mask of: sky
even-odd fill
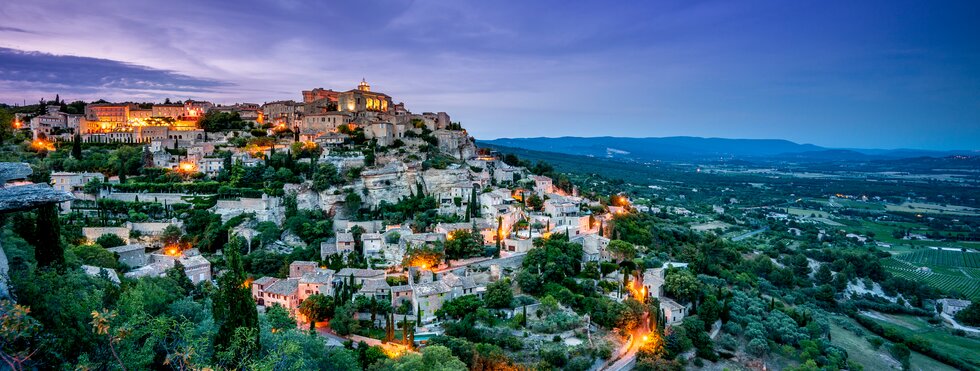
[[[736,138],[772,138],[842,148],[980,149],[980,1],[913,2],[900,0],[840,1],[498,1],[264,1],[132,0],[72,1],[33,0],[4,2],[0,11],[0,103],[21,104],[59,96],[65,100],[156,101],[193,98],[223,103],[301,100],[301,91],[317,87],[348,90],[363,79],[412,111],[447,112],[477,139],[547,136],[694,136]]]

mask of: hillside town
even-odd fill
[[[525,337],[543,344],[558,339],[567,347],[582,347],[589,355],[578,361],[591,368],[623,367],[615,362],[634,362],[638,348],[685,318],[692,305],[664,295],[665,272],[687,267],[677,262],[644,268],[633,263],[638,247],[614,237],[614,217],[636,212],[625,194],[601,200],[583,196],[572,182],[491,150],[477,148],[474,139],[445,112],[416,114],[362,80],[354,89],[337,91],[319,88],[302,92],[302,100],[220,105],[202,101],[151,103],[87,103],[81,113],[69,113],[58,98],[35,115],[17,114],[13,126],[30,135],[30,150],[58,157],[59,148],[70,154],[50,176],[51,187],[72,199],[57,203],[59,212],[79,234],[78,249],[115,260],[81,265],[85,273],[118,284],[124,279],[185,275],[191,287],[221,286],[222,276],[240,275],[259,313],[282,312],[300,329],[315,330],[329,344],[358,343],[381,347],[388,355],[418,351],[430,339],[446,335],[445,320],[464,318],[463,307],[499,321],[518,321]],[[598,313],[554,302],[560,286],[541,291],[562,278],[589,283]],[[86,168],[86,157],[109,149],[112,164],[87,166],[87,171],[66,171],[71,168]],[[544,345],[530,345],[513,357],[535,351]],[[230,272],[235,263],[246,263],[242,272]]]

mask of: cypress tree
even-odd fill
[[[142,155],[142,164],[144,169],[147,168],[151,168],[155,166],[153,156],[149,149],[149,146],[144,146],[144,149]]]
[[[124,164],[120,161],[118,169],[119,177],[119,181],[121,184],[126,182],[126,172]]]
[[[218,280],[218,288],[213,305],[214,320],[219,324],[219,329],[215,338],[215,348],[225,351],[232,342],[232,338],[238,328],[250,328],[255,330],[254,342],[257,350],[259,343],[259,327],[257,311],[249,287],[243,284],[246,280],[247,276],[244,270],[240,250],[242,243],[242,238],[235,238],[223,248],[228,269]]]
[[[408,323],[407,318],[403,317],[402,326],[403,335],[402,336],[402,340],[403,344],[407,346],[408,344]]]
[[[36,209],[36,229],[35,253],[35,258],[39,266],[60,266],[64,264],[64,250],[60,240],[60,224],[57,204],[51,204],[42,206]]]
[[[82,156],[81,140],[81,136],[78,132],[74,136],[72,145],[71,156],[77,160],[81,160]]]

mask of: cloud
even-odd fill
[[[24,29],[13,27],[0,26],[0,32],[4,32],[23,33],[33,34],[36,32],[29,31]]]
[[[234,85],[226,82],[190,76],[166,70],[152,68],[124,62],[106,59],[51,54],[4,48],[0,48],[0,84],[17,89],[27,89],[37,92],[62,93],[77,93],[83,95],[103,94],[110,97],[125,94],[137,96],[162,96],[174,93],[198,94],[215,93]]]

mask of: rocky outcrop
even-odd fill
[[[468,136],[468,132],[461,130],[437,130],[432,134],[437,138],[439,148],[441,151],[460,160],[464,160],[473,157],[476,153],[476,146],[472,138]]]

